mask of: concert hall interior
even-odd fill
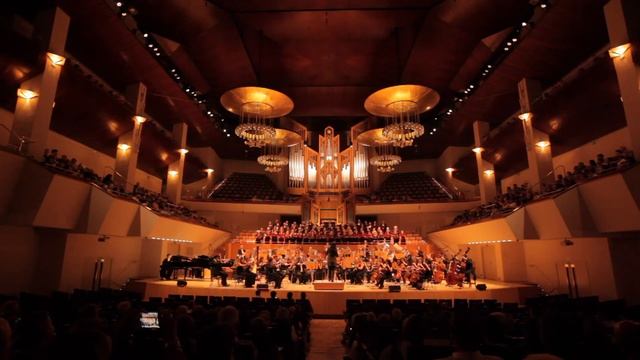
[[[640,193],[640,2],[633,0],[23,0],[2,2],[0,19],[0,359],[350,359],[640,359]]]

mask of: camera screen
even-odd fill
[[[151,329],[157,329],[161,326],[159,326],[158,313],[156,312],[142,312],[141,315],[140,320],[140,324],[142,328]]]

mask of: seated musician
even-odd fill
[[[162,261],[160,268],[160,278],[166,280],[167,280],[171,279],[172,275],[172,270],[170,264],[171,259],[171,255],[167,254],[166,258]]]
[[[227,273],[223,270],[223,265],[224,265],[220,257],[220,255],[215,255],[212,260],[211,265],[211,274],[212,278],[215,277],[220,277],[222,286],[226,287],[228,286],[227,281],[227,277],[228,277]]]
[[[243,272],[244,276],[245,288],[252,288],[256,282],[257,276],[257,268],[255,260],[253,257],[249,257],[244,263],[243,261],[244,268]]]
[[[380,274],[377,284],[378,288],[381,289],[384,287],[384,282],[387,280],[392,280],[393,278],[393,269],[390,260],[387,260],[382,264],[380,270],[379,268]]]
[[[277,262],[277,260],[270,256],[265,267],[266,272],[267,282],[275,282],[275,288],[277,289],[281,288],[281,285],[284,278],[284,275],[280,272],[279,265]]]

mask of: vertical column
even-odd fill
[[[70,19],[68,15],[57,7],[52,14],[51,30],[48,39],[48,51],[43,72],[35,77],[22,83],[18,91],[13,125],[9,143],[17,147],[21,152],[30,154],[38,158],[43,154],[46,147],[55,97],[60,74],[65,61],[63,57]]]
[[[181,200],[182,184],[184,168],[185,158],[188,151],[186,148],[187,135],[188,127],[186,123],[178,123],[173,126],[173,138],[180,148],[179,150],[180,156],[178,160],[169,165],[167,177],[166,195],[169,199],[171,201],[178,204]]]
[[[518,84],[519,99],[521,112],[519,117],[522,122],[529,169],[529,180],[531,186],[539,185],[539,190],[542,190],[543,184],[554,182],[551,148],[548,134],[542,132],[536,129],[532,125],[533,114],[532,111],[532,103],[541,93],[541,87],[538,81],[528,79],[522,79]]]
[[[619,86],[632,147],[637,159],[640,155],[640,89],[638,85],[640,80],[640,57],[636,48],[639,38],[640,10],[637,5],[637,0],[611,0],[604,6],[604,10],[609,36],[611,48],[608,53],[612,59],[616,72]]]
[[[496,185],[494,168],[493,164],[487,161],[482,158],[482,139],[489,133],[489,124],[485,122],[475,121],[473,124],[475,146],[473,150],[476,157],[480,194],[482,203],[490,201],[494,199],[496,195]]]
[[[133,118],[134,126],[132,130],[120,136],[118,140],[115,169],[116,173],[114,177],[114,181],[124,187],[126,191],[131,191],[136,180],[135,178],[136,174],[138,157],[140,148],[142,128],[146,118],[144,115],[146,99],[146,86],[141,83],[137,83],[128,87],[126,93],[126,97],[129,103],[133,104],[134,108],[134,114]]]
[[[207,175],[206,182],[206,192],[205,196],[213,189],[214,185],[215,174],[214,173],[214,169],[210,168],[206,168],[205,171]]]

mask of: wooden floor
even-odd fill
[[[313,285],[309,284],[303,285],[290,283],[285,279],[281,289],[275,290],[280,298],[286,297],[287,292],[292,292],[297,300],[304,291],[314,307],[314,313],[318,315],[342,315],[346,307],[346,299],[491,299],[495,299],[501,302],[523,303],[526,298],[537,296],[537,287],[528,284],[508,283],[489,280],[478,280],[478,283],[483,283],[487,285],[487,291],[480,291],[473,287],[466,286],[462,288],[447,286],[443,284],[431,285],[425,290],[417,290],[405,285],[401,285],[401,292],[390,293],[387,287],[379,290],[374,284],[357,285],[345,284],[344,290],[314,290]],[[252,297],[258,296],[267,297],[272,289],[257,296],[255,288],[245,288],[241,282],[229,281],[229,287],[221,287],[217,281],[199,280],[188,280],[187,287],[177,287],[175,280],[144,279],[132,281],[129,286],[130,290],[141,293],[145,299],[152,297],[159,297],[166,298],[169,294],[190,295],[221,296]]]

